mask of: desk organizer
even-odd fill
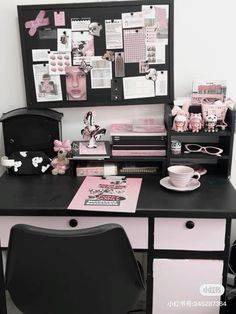
[[[55,156],[55,152],[53,150],[53,141],[56,139],[61,139],[62,130],[61,129],[61,121],[63,114],[56,111],[47,109],[39,110],[35,109],[31,110],[24,108],[18,108],[20,109],[13,110],[3,114],[0,120],[3,126],[3,133],[5,152],[6,156],[9,156],[13,153],[19,151],[43,151],[47,156],[51,158]]]

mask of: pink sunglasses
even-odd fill
[[[223,152],[223,149],[217,147],[211,146],[205,146],[205,147],[198,144],[185,144],[185,149],[187,150],[183,152],[186,153],[205,153],[211,155],[213,155],[221,157]]]

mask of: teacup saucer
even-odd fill
[[[180,191],[191,191],[196,189],[200,186],[200,182],[197,179],[193,178],[190,180],[189,185],[181,188],[179,187],[174,186],[170,181],[170,180],[169,176],[160,180],[160,184],[164,187],[171,190]]]

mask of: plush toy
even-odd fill
[[[71,149],[71,145],[69,140],[66,140],[62,142],[58,140],[55,140],[54,143],[54,151],[57,152],[57,156],[52,160],[51,164],[54,169],[53,168],[52,173],[54,175],[61,174],[61,175],[66,173],[64,172],[68,169],[69,165],[69,161],[67,157],[67,151],[68,153]]]

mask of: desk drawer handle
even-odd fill
[[[78,223],[77,219],[70,219],[69,222],[70,227],[75,228],[78,224]]]
[[[192,229],[193,229],[195,225],[196,224],[192,221],[187,221],[185,225],[187,227],[185,228]]]

